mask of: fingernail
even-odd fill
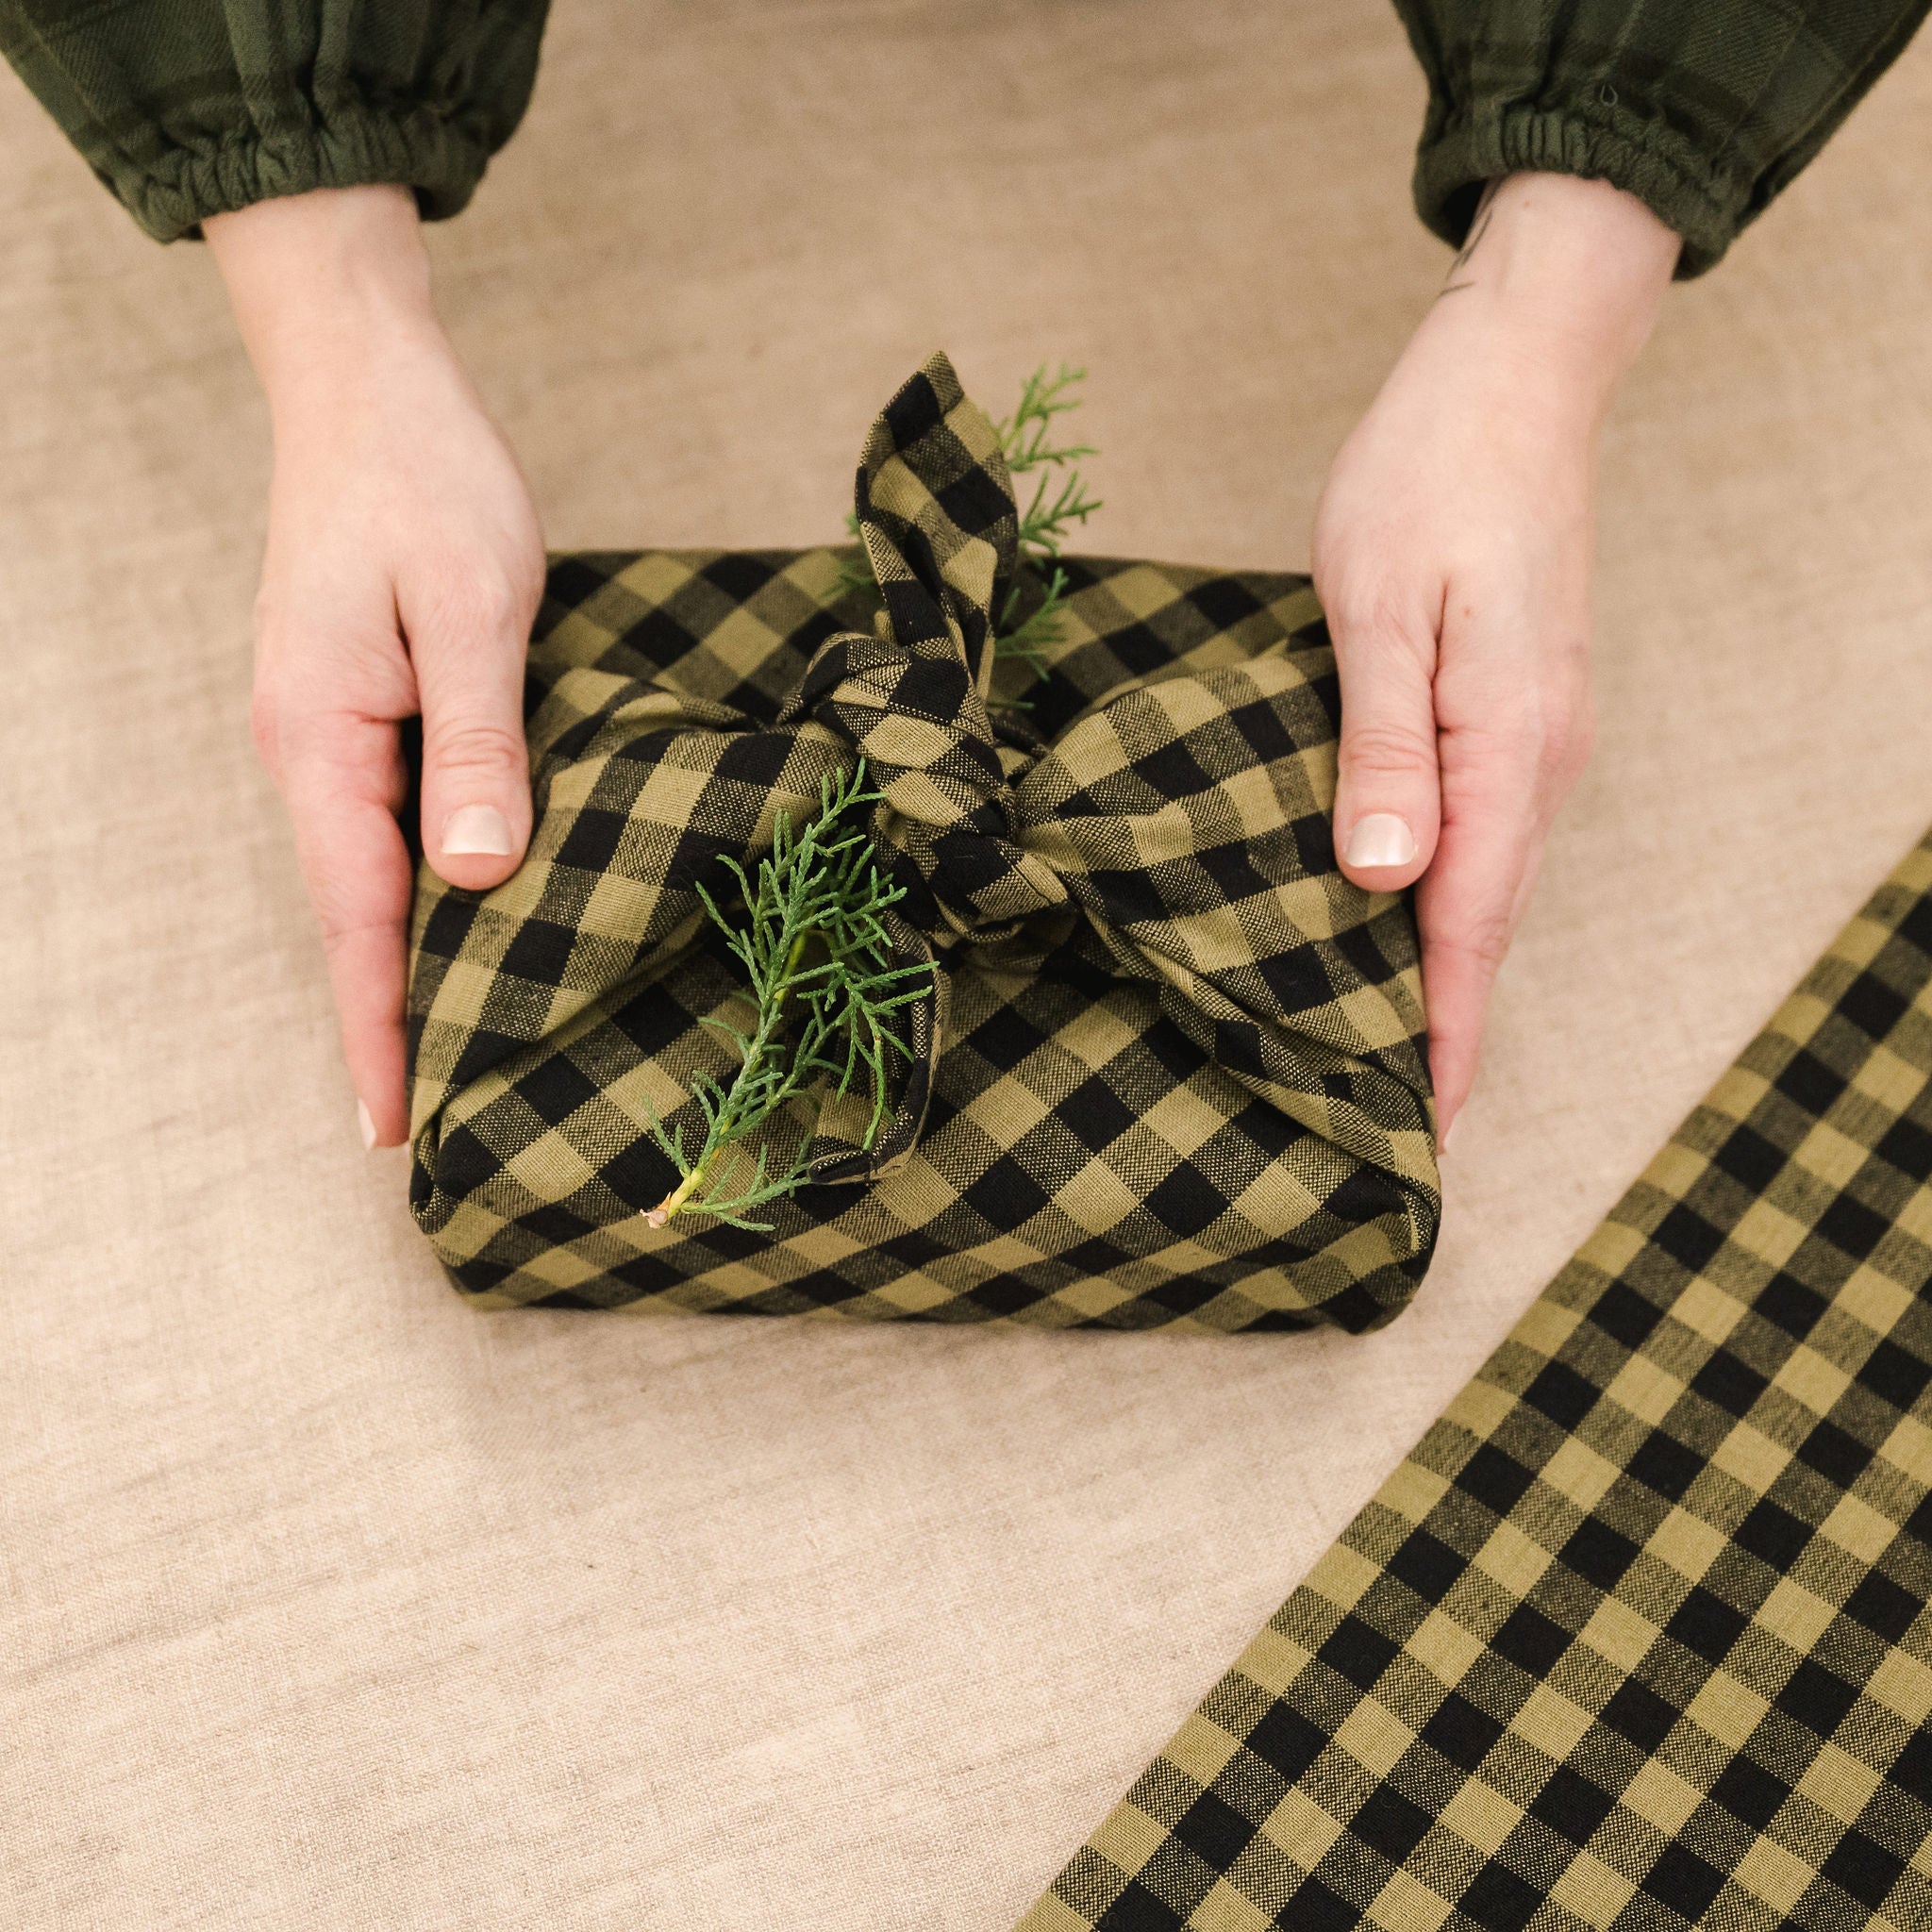
[[[1450,1122],[1441,1131],[1439,1137],[1439,1154],[1445,1154],[1449,1152],[1456,1128],[1459,1122],[1459,1114]]]
[[[358,1097],[357,1105],[357,1115],[358,1127],[365,1152],[374,1150],[376,1142],[376,1128],[372,1115],[366,1104]]]
[[[1407,822],[1391,813],[1371,813],[1357,821],[1348,837],[1344,856],[1348,864],[1372,868],[1405,866],[1413,860],[1418,849],[1416,840]]]
[[[443,826],[440,850],[446,856],[482,855],[508,856],[512,850],[510,831],[503,812],[489,805],[469,805],[451,812]]]

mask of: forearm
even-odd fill
[[[1676,263],[1680,241],[1641,200],[1605,182],[1552,174],[1512,174],[1492,184],[1413,347],[1424,358],[1453,338],[1458,353],[1492,360],[1540,415],[1594,429],[1623,375],[1648,338]]]
[[[208,218],[205,236],[225,285],[245,346],[269,400],[279,436],[290,415],[322,405],[348,375],[378,355],[414,351],[447,357],[448,349],[433,307],[428,265],[414,201],[408,191],[386,185],[312,191]]]

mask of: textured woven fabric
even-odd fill
[[[514,131],[532,92],[547,0],[384,0],[376,6],[325,0],[0,0],[0,48],[94,170],[150,235],[166,242],[195,232],[205,216],[320,188],[391,182],[411,188],[425,217],[451,217],[468,203],[488,161]]]
[[[1023,1921],[1023,1932],[1326,1932],[1338,1928],[1807,1928],[1932,1926],[1932,837],[1905,861]]]
[[[1924,0],[1395,0],[1431,88],[1413,182],[1417,209],[1430,228],[1459,244],[1485,182],[1509,171],[1545,171],[1605,178],[1642,199],[1685,240],[1679,275],[1701,274],[1804,168],[1910,40],[1928,9]]]
[[[855,588],[840,553],[660,553],[560,560],[532,645],[529,721],[538,817],[528,862],[495,892],[460,893],[423,870],[412,948],[413,1205],[459,1286],[483,1301],[608,1306],[651,1298],[698,1309],[1224,1329],[1377,1325],[1407,1302],[1431,1253],[1439,1208],[1414,933],[1405,900],[1361,892],[1338,874],[1329,832],[1338,710],[1331,654],[1305,578],[1087,559],[1069,564],[1072,595],[1044,675],[993,651],[991,617],[1016,578],[1016,513],[997,432],[936,357],[878,419],[858,475],[858,519],[879,590]],[[809,1151],[815,1185],[769,1207],[770,1237],[688,1213],[660,1230],[641,1218],[676,1180],[647,1123],[695,1128],[694,1073],[728,1077],[736,1058],[703,1020],[734,1011],[740,983],[695,889],[770,846],[774,814],[810,815],[824,776],[863,761],[881,793],[874,839],[905,896],[894,936],[902,963],[932,962],[934,991],[909,1011],[912,1058],[877,1146],[830,1106]]]

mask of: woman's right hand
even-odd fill
[[[532,816],[523,718],[524,656],[545,570],[541,534],[525,480],[436,320],[414,205],[406,190],[372,187],[311,192],[208,219],[204,227],[270,404],[275,443],[267,544],[256,618],[255,739],[291,816],[299,862],[320,924],[365,1144],[398,1144],[408,1134],[403,1020],[412,867],[397,816],[408,790],[398,724],[419,711],[423,719],[422,844],[431,865],[454,886],[487,890],[508,878],[524,858]]]

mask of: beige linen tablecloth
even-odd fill
[[[406,1211],[400,1157],[362,1158],[286,827],[246,745],[247,630],[267,463],[264,418],[204,255],[142,241],[13,82],[0,87],[1,605],[8,698],[0,725],[0,1919],[27,1930],[330,1927],[1004,1932],[1932,815],[1932,48],[1916,48],[1715,276],[1674,293],[1605,447],[1598,758],[1551,843],[1541,893],[1500,987],[1487,1073],[1449,1165],[1445,1243],[1415,1309],[1382,1335],[1208,1341],[470,1312],[445,1289]],[[1045,357],[1090,364],[1100,549],[1252,566],[1299,566],[1323,471],[1445,266],[1406,206],[1422,90],[1392,15],[1348,4],[594,6],[559,7],[530,122],[435,252],[454,331],[528,465],[553,545],[803,543],[837,536],[851,455],[883,384],[943,341],[976,391],[995,396]]]

